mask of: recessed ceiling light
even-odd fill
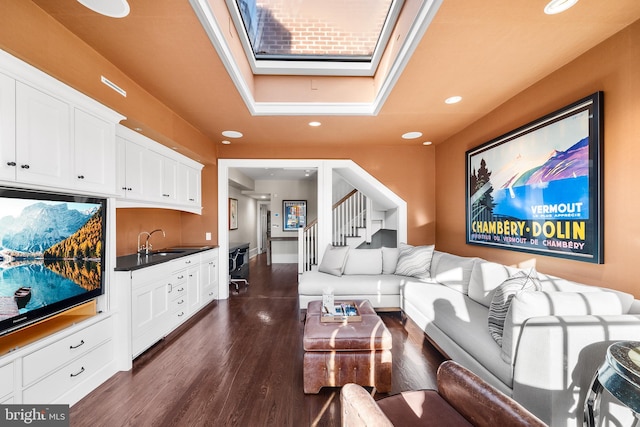
[[[424,144],[422,145],[429,146],[427,145],[432,145],[432,141],[426,141],[422,143]]]
[[[417,131],[412,131],[414,132],[408,132],[402,135],[402,138],[405,139],[414,139],[418,138],[422,136],[422,133]]]
[[[316,127],[321,126],[321,122],[316,121],[308,122],[309,126]]]
[[[461,96],[454,96],[447,98],[444,102],[447,104],[454,104],[459,102],[463,99],[462,98]]]
[[[575,5],[579,0],[552,0],[544,7],[544,13],[550,15],[557,14],[565,11]]]
[[[227,140],[224,140],[220,142],[223,143],[221,144],[227,145],[231,144],[231,142]]]
[[[131,10],[127,0],[113,0],[109,1],[99,0],[77,0],[79,3],[95,12],[105,16],[116,18],[122,18],[127,16]]]
[[[137,127],[133,128],[134,131],[141,132],[143,129],[139,127]]]
[[[244,135],[241,132],[237,131],[229,130],[227,130],[222,132],[222,135],[228,138],[240,138]]]

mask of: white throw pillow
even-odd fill
[[[319,272],[321,272],[337,276],[341,276],[343,273],[349,249],[349,246],[343,246],[337,247],[330,245],[328,245],[318,269]]]
[[[399,245],[399,254],[395,274],[400,275],[409,276],[426,279],[430,278],[430,270],[432,258],[434,250],[434,245],[422,246],[414,246],[402,243]]]
[[[359,274],[378,275],[382,273],[382,268],[383,262],[381,249],[351,249],[348,253],[343,274],[348,275]]]
[[[489,308],[488,323],[488,328],[491,335],[498,345],[502,346],[502,340],[504,324],[508,309],[514,296],[520,292],[527,291],[541,291],[541,285],[537,277],[536,271],[532,268],[529,272],[521,271],[505,280],[495,291]]]
[[[382,274],[394,274],[396,270],[399,252],[399,248],[394,248],[382,247],[382,263],[383,261],[382,270]]]

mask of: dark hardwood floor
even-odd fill
[[[262,254],[250,261],[250,284],[248,288],[240,287],[239,293],[232,292],[229,299],[212,303],[193,319],[135,360],[131,372],[120,372],[70,409],[71,426],[340,426],[339,388],[323,388],[318,395],[305,395],[303,391],[302,370],[302,343],[303,323],[300,318],[297,297],[297,266],[293,264],[266,265],[266,260]],[[393,362],[392,393],[413,389],[435,388],[435,371],[444,358],[425,340],[421,331],[409,320],[405,328],[399,313],[386,313],[381,316],[393,335]]]

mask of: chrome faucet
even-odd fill
[[[144,232],[139,233],[137,243],[138,253],[142,253],[143,252],[148,255],[152,248],[152,246],[149,242],[151,235],[157,232],[162,232],[164,238],[165,237],[166,237],[164,230],[160,229],[156,229],[151,232],[147,232],[143,231]],[[140,239],[140,238],[143,234],[147,235],[144,246],[141,246]]]

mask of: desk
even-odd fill
[[[291,236],[293,237],[269,237],[267,240],[267,265],[271,265],[271,256],[272,246],[271,242],[274,241],[297,241],[298,239],[296,235],[295,237]]]
[[[232,276],[235,278],[249,279],[249,248],[250,244],[242,242],[229,242],[229,255],[230,261],[232,255],[236,250],[241,249],[245,250],[244,258],[239,268],[235,271],[234,271]],[[230,275],[233,272],[229,271]],[[231,266],[231,261],[229,265]]]

